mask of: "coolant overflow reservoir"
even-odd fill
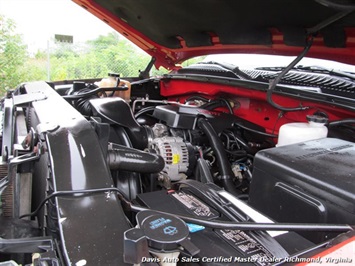
[[[323,138],[327,137],[328,129],[325,125],[328,121],[328,119],[324,117],[316,115],[307,115],[307,123],[298,122],[300,123],[291,123],[285,124],[280,127],[278,140],[277,147],[296,143]]]
[[[108,77],[107,78],[103,78],[97,85],[101,88],[108,88],[121,87],[125,89],[115,91],[113,95],[113,96],[118,97],[120,97],[126,101],[126,102],[130,102],[131,90],[131,86],[130,82],[122,79],[120,79],[120,75],[116,73],[108,73]]]

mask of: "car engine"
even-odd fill
[[[207,97],[192,90],[186,95],[177,91],[166,97],[168,87],[179,81],[148,80],[132,82],[132,99],[99,96],[97,88],[92,84],[86,84],[84,89],[75,90],[75,85],[65,86],[65,92],[61,95],[46,83],[25,83],[3,101],[3,118],[2,155],[7,174],[1,180],[1,207],[4,232],[2,242],[4,258],[35,265],[119,265],[130,264],[153,265],[233,265],[241,263],[260,265],[289,262],[295,257],[304,256],[329,244],[341,234],[350,236],[354,233],[349,225],[355,224],[355,197],[352,172],[355,143],[344,137],[344,129],[336,125],[326,127],[326,137],[321,137],[287,144],[281,144],[277,122],[285,118],[272,109],[263,109],[266,105],[256,98],[249,98],[228,92],[228,87],[220,89],[225,93]],[[325,112],[308,111],[308,119],[319,132],[333,114],[324,107]],[[262,126],[270,120],[274,124],[273,129]],[[253,116],[254,109],[260,116]]]

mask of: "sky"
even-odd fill
[[[54,40],[54,34],[73,35],[74,39],[74,43],[81,42],[88,40],[94,39],[100,35],[105,35],[113,30],[112,28],[70,0],[0,0],[0,14],[15,21],[16,25],[16,33],[22,34],[24,42],[28,45],[29,51],[35,52],[39,49],[46,49],[48,40]]]

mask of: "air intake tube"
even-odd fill
[[[156,154],[145,152],[135,149],[115,144],[115,146],[109,146],[107,157],[107,162],[111,170],[119,170],[135,172],[142,173],[157,173],[164,169],[165,163],[162,157]]]
[[[90,100],[93,110],[93,115],[101,118],[102,122],[109,123],[110,125],[123,127],[125,130],[134,148],[142,150],[148,147],[148,143],[149,133],[149,128],[139,125],[135,119],[131,109],[127,102],[121,98],[117,97],[111,98],[104,98],[94,99]]]
[[[204,118],[199,118],[197,124],[200,129],[205,133],[209,141],[211,147],[216,157],[218,164],[221,176],[221,181],[223,186],[226,191],[234,195],[240,194],[236,188],[233,182],[234,175],[223,146],[222,142],[218,136],[214,129],[208,121]]]

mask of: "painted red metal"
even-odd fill
[[[352,237],[336,245],[324,250],[324,251],[314,255],[310,261],[314,260],[318,260],[319,265],[320,264],[324,263],[338,265],[353,265],[355,257],[354,253],[355,245],[355,237]],[[315,263],[311,263],[303,262],[305,263],[300,263],[296,265],[298,266],[311,266],[317,264]]]
[[[329,117],[329,121],[339,120],[346,118],[353,117],[353,113],[349,110],[342,109],[328,104],[324,104],[307,100],[307,101],[275,94],[272,99],[277,103],[285,107],[308,106],[312,108],[303,111],[283,113],[270,105],[266,100],[266,92],[227,85],[211,83],[206,83],[184,80],[178,80],[170,79],[161,81],[161,94],[172,101],[178,101],[182,103],[189,97],[193,95],[201,95],[207,98],[214,98],[219,97],[227,99],[234,102],[234,114],[244,119],[264,127],[267,133],[272,133],[277,134],[279,129],[283,124],[293,122],[306,122],[306,115],[314,114],[317,111],[326,113]],[[226,113],[229,110],[225,109]]]

